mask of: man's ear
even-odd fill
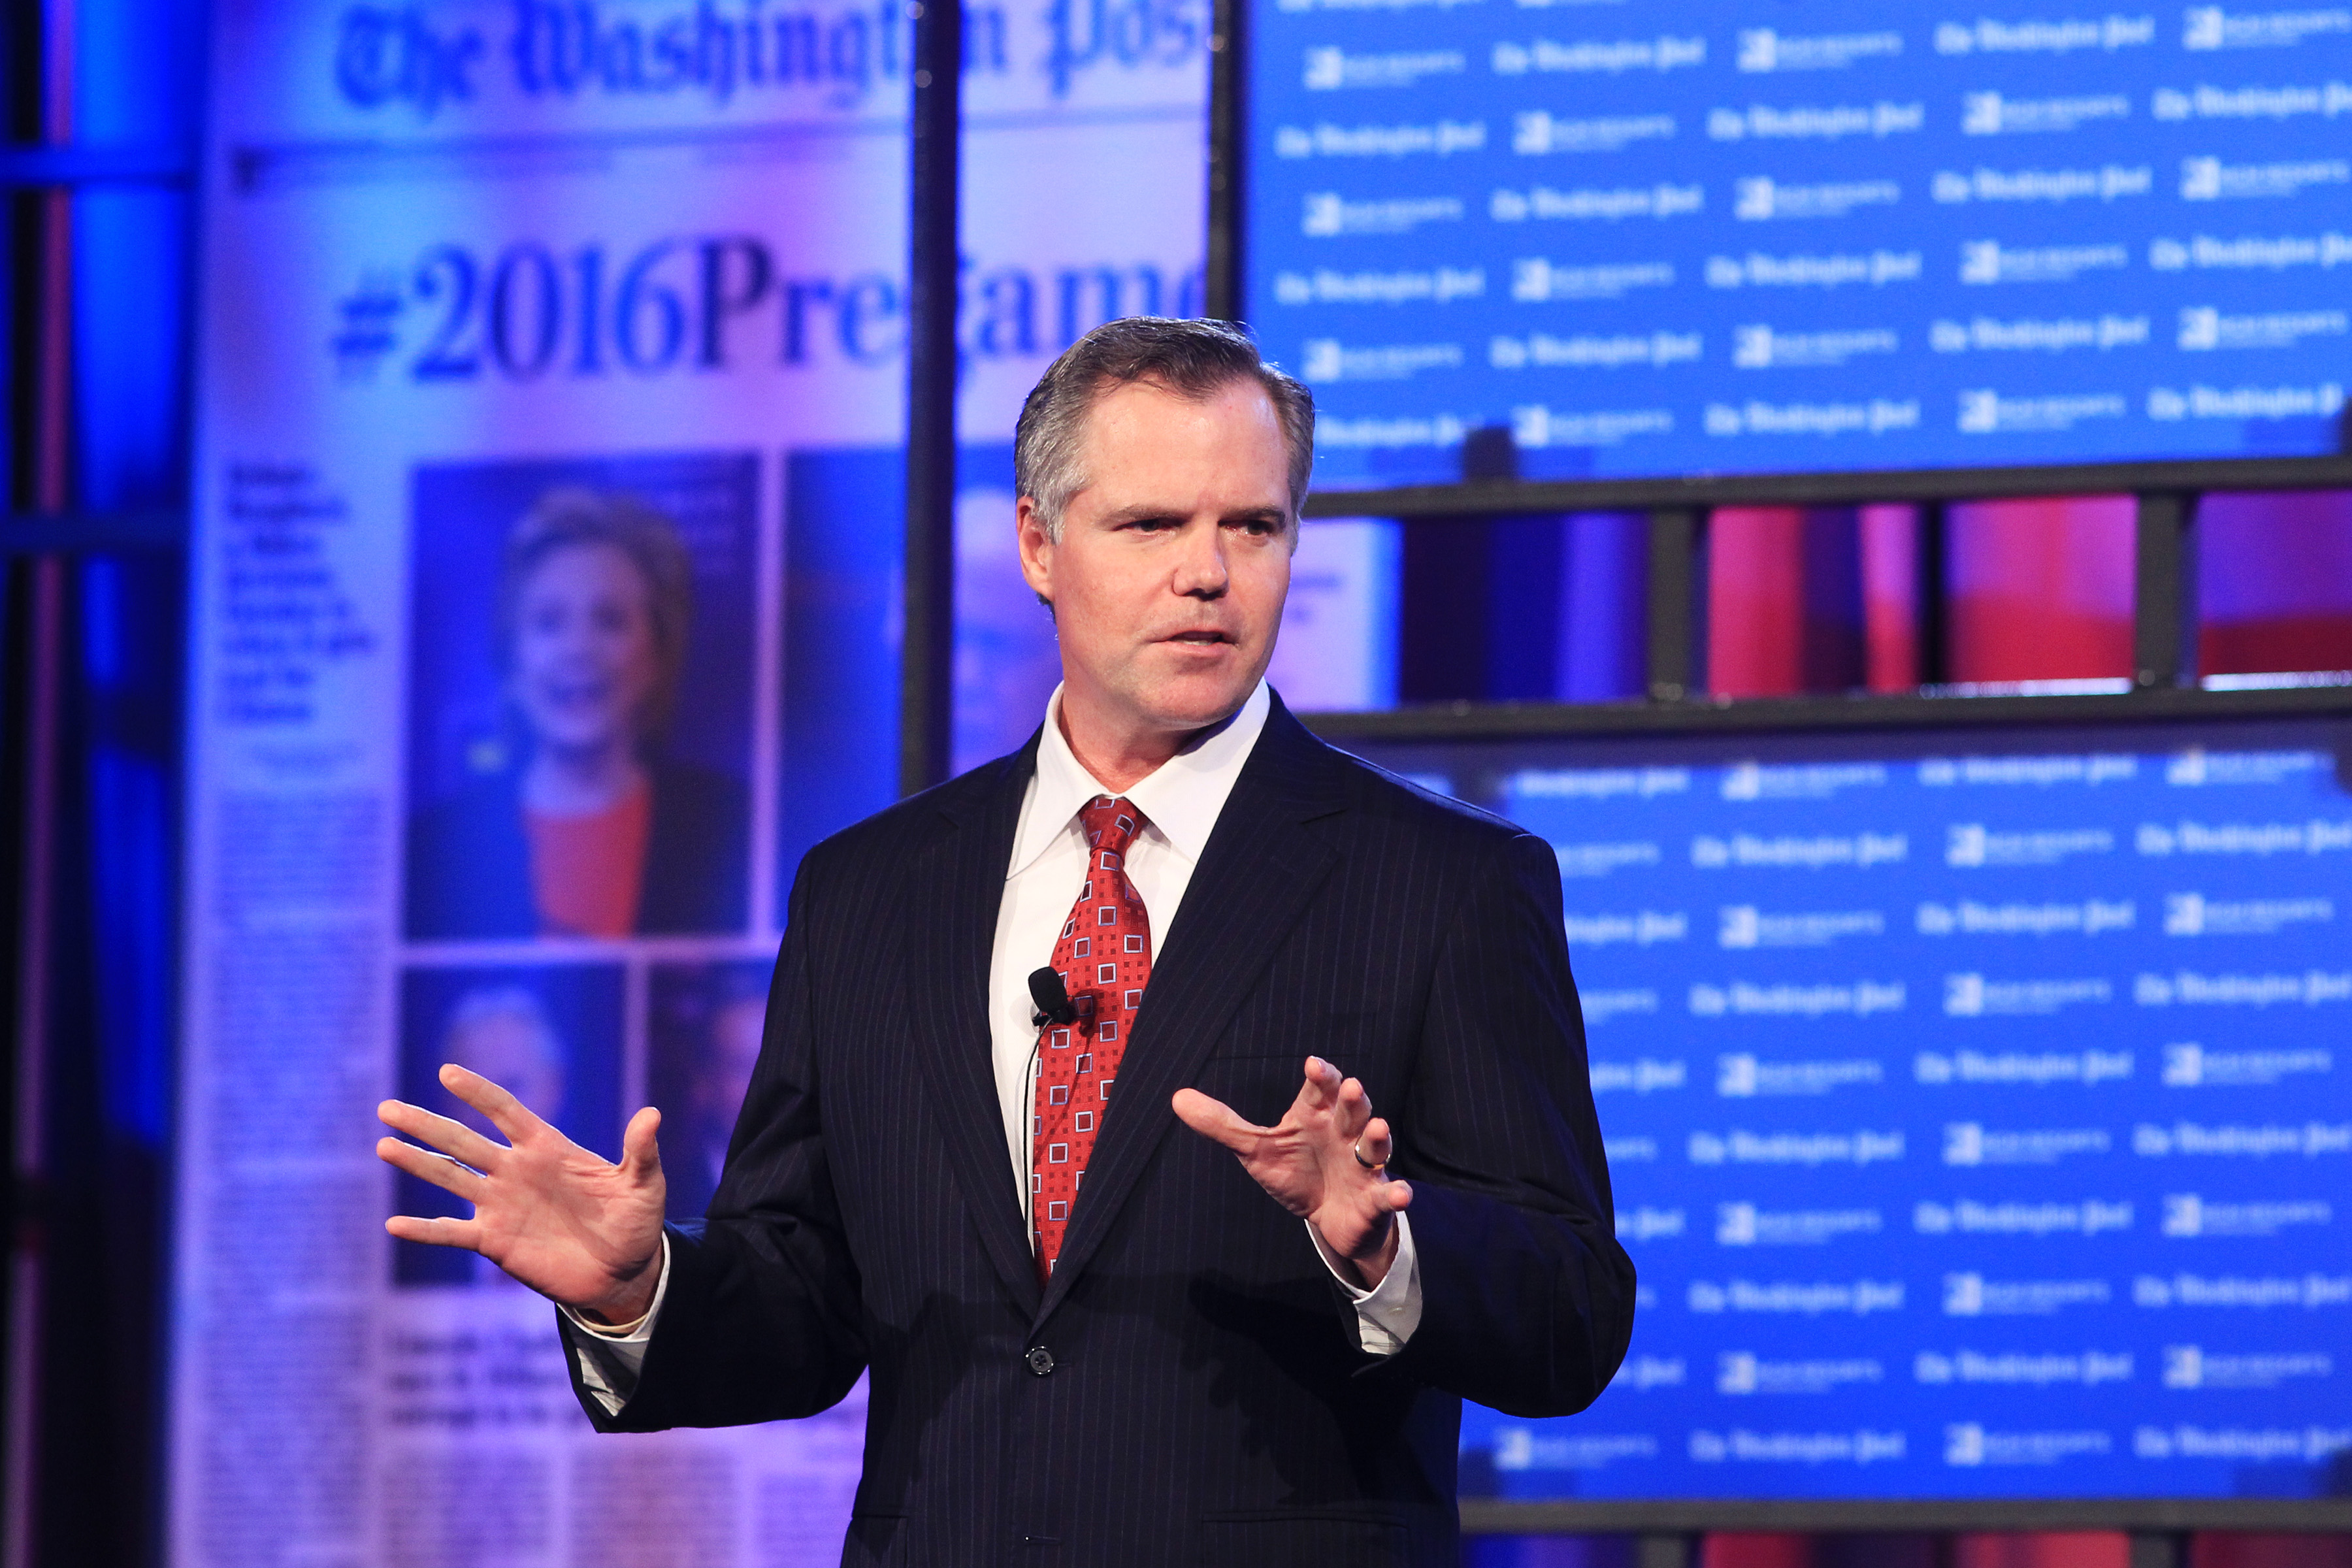
[[[1015,521],[1019,556],[1024,579],[1042,602],[1050,606],[1053,601],[1053,564],[1057,547],[1048,534],[1034,498],[1024,496],[1017,500]]]

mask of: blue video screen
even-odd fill
[[[1957,730],[1888,736],[1358,746],[1376,761],[1507,816],[1555,847],[1622,1241],[1638,1265],[1641,1298],[1631,1351],[1612,1386],[1580,1416],[1538,1422],[1465,1410],[1464,1492],[1514,1499],[2305,1498],[2352,1494],[2352,722],[2295,722],[2029,732]]]
[[[1312,384],[1323,412],[1317,474],[1326,489],[1455,481],[1470,431],[1508,429],[1522,478],[1560,479],[2325,455],[2340,450],[2352,237],[2352,7],[1890,6],[1856,0],[1701,0],[1661,10],[1614,0],[1249,0],[1242,303],[1271,356]]]

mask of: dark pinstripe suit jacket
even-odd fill
[[[1507,824],[1415,789],[1314,739],[1276,700],[1166,936],[1054,1280],[1040,1291],[1024,1234],[993,1083],[986,997],[994,926],[1034,743],[842,832],[808,854],[795,885],[761,1054],[705,1229],[674,1233],[671,1281],[635,1393],[615,1419],[583,1395],[599,1427],[624,1431],[765,1421],[825,1409],[871,1369],[869,1439],[844,1563],[965,1565],[1455,1564],[1455,1458],[1461,1398],[1533,1416],[1580,1411],[1607,1384],[1630,1335],[1634,1270],[1616,1242],[1551,850]],[[1309,1052],[1358,1074],[1397,1131],[1396,1174],[1411,1179],[1424,1308],[1417,1332],[1394,1358],[1370,1358],[1307,1235],[1222,1149],[1181,1127],[1169,1098],[1189,1083],[1270,1124],[1294,1098]]]

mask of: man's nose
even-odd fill
[[[1188,530],[1171,585],[1178,595],[1213,599],[1223,596],[1229,584],[1223,531],[1213,524],[1203,527],[1197,524]]]

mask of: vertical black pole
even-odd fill
[[[17,838],[0,857],[11,878],[8,908],[0,916],[0,994],[9,1007],[5,1146],[9,1218],[0,1369],[0,1563],[17,1568],[51,1560],[43,1540],[72,1541],[74,1508],[58,1500],[85,1496],[73,1456],[59,1456],[54,1437],[77,1391],[51,1378],[45,1358],[58,1292],[58,1238],[47,1233],[54,1060],[48,1047],[58,1042],[53,981],[65,669],[71,656],[65,614],[71,583],[64,555],[44,554],[27,558],[5,670],[6,760],[13,784],[7,831]],[[8,437],[24,441],[11,463],[18,493],[5,500],[40,512],[64,513],[76,500],[73,469],[73,193],[53,186],[19,204],[10,237],[27,275],[9,302],[25,342],[8,344],[15,396]],[[10,130],[55,148],[72,141],[72,6],[51,1],[12,8],[9,45],[22,50],[9,95],[24,105]],[[18,592],[11,572],[0,571],[0,591]]]
[[[2195,584],[2195,552],[2191,535],[2196,498],[2177,493],[2155,492],[2137,496],[2134,684],[2143,690],[2195,683],[2196,676],[2196,635],[2199,605]]]
[[[1247,0],[1215,0],[1210,45],[1212,51],[1209,148],[1205,312],[1212,319],[1238,321],[1244,318],[1242,278],[1243,256],[1244,80]]]
[[[1924,688],[1949,682],[1948,552],[1947,546],[1948,511],[1944,502],[1929,500],[1917,507],[1916,615],[1916,683]]]
[[[1705,563],[1700,559],[1705,515],[1693,508],[1662,508],[1649,513],[1646,689],[1653,701],[1678,701],[1703,688],[1704,658],[1700,647],[1704,624]]]
[[[1635,1537],[1637,1568],[1693,1568],[1700,1561],[1704,1537],[1678,1532],[1654,1531]]]
[[[951,755],[958,290],[960,105],[961,40],[961,0],[909,0],[914,27],[911,132],[904,639],[901,658],[900,788],[910,795],[947,777]]]

